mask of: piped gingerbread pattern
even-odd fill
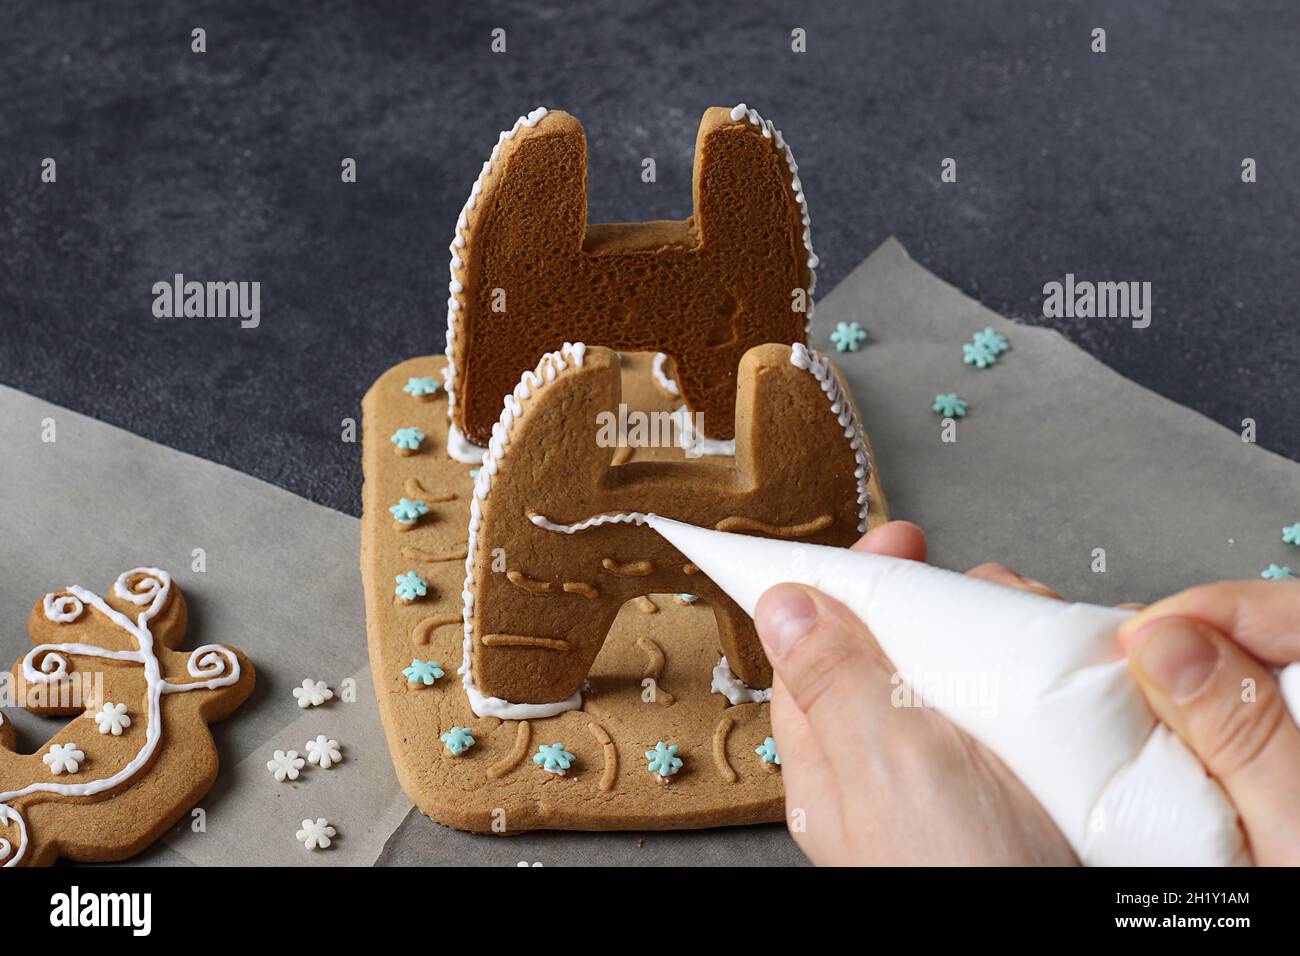
[[[246,699],[255,682],[252,668],[239,652],[225,645],[205,644],[188,653],[175,650],[185,634],[187,607],[169,574],[159,568],[139,567],[119,575],[111,591],[114,603],[76,585],[45,595],[32,614],[30,625],[34,646],[15,667],[15,685],[30,708],[42,713],[84,713],[99,725],[100,734],[89,735],[76,721],[47,744],[45,758],[63,747],[54,761],[12,752],[12,733],[0,737],[0,825],[15,828],[16,840],[0,837],[0,858],[6,868],[29,862],[50,863],[58,850],[67,850],[56,824],[66,806],[88,807],[100,822],[88,841],[83,831],[74,842],[75,859],[113,859],[144,846],[211,785],[216,755],[206,723],[223,717]],[[127,701],[78,700],[66,690],[76,676],[90,677],[97,661],[107,694]],[[167,723],[176,739],[164,740],[162,709],[172,695],[201,695],[196,706],[176,709]],[[34,808],[53,799],[59,805],[41,814],[42,826],[30,829],[27,818]],[[119,749],[118,738],[135,747],[129,758]],[[79,640],[45,640],[64,630]],[[76,819],[84,825],[86,810],[79,808]]]

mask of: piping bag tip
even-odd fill
[[[800,583],[816,586],[818,563],[807,561],[806,552],[810,550],[841,551],[824,546],[777,540],[704,528],[651,513],[646,516],[646,523],[681,552],[748,614],[753,617],[759,597],[769,588],[781,583]]]

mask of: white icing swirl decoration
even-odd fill
[[[43,605],[47,618],[58,623],[67,623],[54,615],[71,613],[75,601],[77,617],[88,605],[136,640],[136,650],[112,650],[80,643],[42,644],[29,651],[21,663],[25,680],[34,683],[49,683],[65,679],[69,669],[68,656],[81,656],[141,664],[146,682],[146,730],[141,748],[122,768],[107,777],[75,783],[59,783],[41,780],[21,788],[0,793],[0,824],[16,823],[20,839],[16,852],[8,840],[0,840],[2,867],[16,866],[23,859],[28,847],[26,826],[21,814],[8,803],[14,799],[38,792],[74,797],[92,796],[120,786],[149,764],[161,739],[160,699],[162,694],[228,686],[240,680],[239,658],[227,647],[209,644],[192,651],[186,668],[191,676],[202,679],[193,683],[173,684],[163,679],[149,622],[167,605],[173,583],[170,574],[157,568],[139,567],[121,574],[113,586],[115,596],[141,609],[134,621],[105,602],[101,597],[76,585],[46,596]]]
[[[70,623],[80,617],[84,610],[84,604],[73,595],[53,592],[45,595],[43,601],[43,613],[48,620],[55,623]]]
[[[17,829],[18,843],[18,849],[15,854],[13,845],[8,839],[0,838],[0,860],[4,860],[2,866],[6,867],[16,864],[26,852],[27,838],[25,822],[19,813],[7,805],[0,804],[0,826],[15,825]]]
[[[52,649],[54,645],[41,645],[27,653],[23,660],[24,679],[33,682],[41,681],[46,682],[60,681],[67,677],[69,670],[69,662],[65,656]],[[43,649],[45,653],[41,656],[39,666],[33,667],[34,659]]]
[[[114,583],[114,594],[119,598],[139,607],[150,605],[161,596],[165,597],[170,590],[171,580],[168,574],[157,569],[137,568],[121,574]]]

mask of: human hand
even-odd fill
[[[1300,660],[1300,581],[1227,581],[1189,589],[1148,607],[1121,627],[1118,638],[1128,654],[1130,669],[1156,714],[1175,731],[1221,784],[1240,815],[1257,865],[1300,865],[1300,731],[1289,714],[1270,665],[1280,667]]]
[[[774,669],[771,720],[781,754],[788,820],[797,843],[815,864],[833,865],[1072,865],[1078,862],[1067,841],[1031,793],[994,754],[932,708],[893,706],[897,672],[864,624],[842,604],[813,589],[792,583],[771,588],[757,603],[756,627]],[[925,535],[913,524],[895,521],[868,532],[853,549],[921,561],[926,557]],[[971,574],[1041,593],[1053,592],[998,565],[984,565]]]

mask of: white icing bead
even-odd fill
[[[668,376],[665,370],[665,364],[668,358],[665,353],[659,352],[654,357],[652,364],[652,375],[655,380],[665,392],[674,397],[680,396],[680,390],[675,380]]]
[[[751,688],[733,674],[724,655],[713,669],[710,692],[723,694],[733,706],[744,703],[761,703],[769,701],[771,697],[771,688],[759,689]]]

